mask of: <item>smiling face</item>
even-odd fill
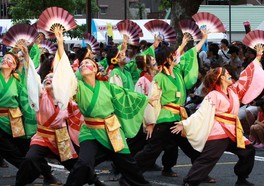
[[[96,65],[92,60],[88,59],[85,59],[81,62],[80,67],[79,69],[82,76],[84,76],[94,74],[94,75],[96,74],[98,70]]]
[[[10,69],[15,70],[17,66],[15,58],[10,54],[6,54],[3,58],[2,62],[2,66],[0,67],[3,69]]]
[[[43,80],[44,88],[47,90],[51,90],[52,89],[52,85],[53,73],[48,73],[50,74],[46,75],[45,79]]]

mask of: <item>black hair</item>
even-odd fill
[[[226,45],[227,47],[229,44],[229,43],[227,39],[222,39],[221,42],[222,43]]]
[[[44,79],[45,79],[46,75],[50,73],[52,69],[52,62],[54,58],[54,55],[46,53],[45,53],[41,55],[41,65],[39,69],[38,74],[40,75],[41,81],[42,83]]]
[[[163,46],[159,48],[156,54],[156,59],[157,63],[159,66],[164,64],[167,67],[171,66],[165,61],[167,61],[167,57],[168,59],[172,54],[174,52],[173,48],[165,46]],[[164,63],[165,62],[167,63]]]
[[[117,47],[112,47],[114,48],[109,48],[107,52],[107,61],[109,66],[112,64],[111,61],[112,58],[116,57],[116,56],[119,51]],[[119,66],[117,64],[113,64],[115,66]]]

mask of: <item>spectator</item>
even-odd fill
[[[223,59],[224,65],[228,64],[230,60],[230,54],[228,54],[229,49],[228,47],[229,43],[227,39],[222,39],[221,41],[220,48],[218,52],[218,56],[219,54]]]
[[[242,62],[239,57],[238,55],[239,53],[239,49],[238,47],[234,45],[230,45],[229,48],[228,54],[230,54],[230,64],[229,62],[230,69],[234,74],[233,78],[236,80],[238,80],[239,77],[242,70]]]
[[[219,48],[218,44],[214,43],[213,43],[209,45],[207,53],[207,58],[209,59],[209,63],[211,63],[209,65],[211,68],[220,67],[224,66],[223,62],[223,58],[219,55],[218,54]],[[207,65],[208,65],[208,64],[204,64]]]

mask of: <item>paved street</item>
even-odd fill
[[[210,175],[218,180],[216,184],[201,184],[201,186],[232,186],[235,184],[236,178],[235,174],[233,172],[233,167],[238,158],[234,155],[229,153],[225,153],[220,160]],[[153,186],[180,186],[183,178],[187,173],[190,167],[190,161],[180,150],[178,161],[178,165],[174,169],[180,176],[176,178],[170,178],[161,176],[160,172],[147,172],[143,175],[151,182]],[[260,150],[257,150],[255,161],[255,166],[251,175],[250,176],[249,181],[254,182],[258,186],[262,186],[264,185],[263,181],[264,173],[263,169],[264,165],[264,151]],[[111,167],[109,162],[106,162],[95,168],[99,176],[101,181],[102,179],[106,184],[111,186],[115,186],[119,185],[118,182],[113,182],[108,180],[113,176],[110,172]],[[10,168],[0,168],[0,186],[14,185],[15,179],[16,169],[10,165]],[[61,166],[53,165],[54,173],[61,181],[65,182],[69,171],[64,170]],[[38,186],[42,185],[42,179],[37,179],[32,185]],[[157,163],[161,165],[160,157]]]

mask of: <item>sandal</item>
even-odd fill
[[[167,171],[162,170],[162,176],[171,177],[178,177],[178,174],[175,172],[171,170]]]
[[[216,179],[209,176],[206,176],[208,177],[201,182],[205,183],[216,183]]]

